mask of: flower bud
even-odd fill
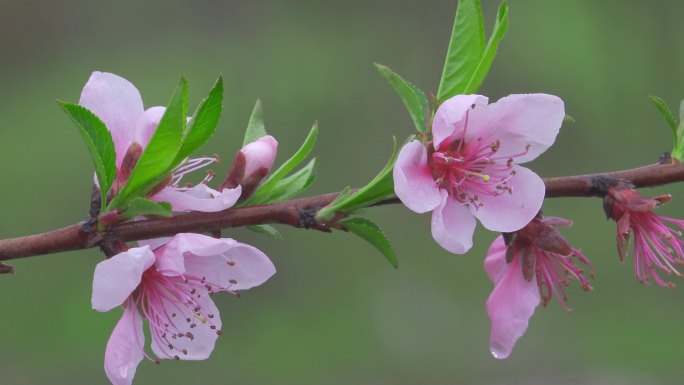
[[[260,138],[255,141],[248,144],[239,151],[236,156],[226,179],[219,188],[219,190],[226,188],[234,188],[238,185],[242,185],[242,192],[241,201],[250,196],[255,189],[270,171],[274,163],[277,151],[278,143],[272,136],[268,135]]]

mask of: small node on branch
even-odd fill
[[[308,208],[299,210],[298,215],[298,220],[299,224],[298,227],[308,229],[313,229],[328,233],[332,232],[331,228],[328,225],[320,223],[316,220],[316,215],[318,211],[318,208]]]
[[[15,270],[14,271],[14,266],[2,263],[0,263],[0,274],[14,274]]]
[[[610,176],[602,175],[598,175],[592,177],[589,183],[589,188],[588,195],[602,197],[608,194],[610,187],[619,186],[617,185],[633,188],[633,184],[629,181]]]
[[[99,245],[101,250],[108,259],[120,253],[128,250],[128,247],[125,242],[120,239],[116,238],[107,238],[102,240]]]
[[[658,164],[664,165],[675,164],[676,160],[676,159],[672,157],[670,152],[665,152],[659,157],[658,162]]]

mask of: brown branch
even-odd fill
[[[211,232],[217,229],[271,223],[284,224],[299,228],[307,228],[330,232],[328,224],[316,222],[315,215],[318,209],[330,203],[339,193],[332,193],[270,204],[230,209],[213,213],[195,212],[177,215],[169,218],[157,218],[119,224],[111,226],[104,235],[97,233],[91,223],[84,222],[46,233],[4,240],[0,240],[0,261],[72,250],[79,250],[98,246],[104,240],[119,239],[125,242],[173,235],[182,232]],[[684,164],[676,163],[656,164],[628,170],[605,173],[549,178],[544,179],[546,186],[546,197],[586,197],[600,195],[595,186],[596,178],[614,178],[628,180],[638,187],[649,187],[684,181]],[[394,198],[377,203],[376,205],[398,203],[398,199]]]

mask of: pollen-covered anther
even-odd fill
[[[496,139],[498,140],[496,140],[489,145],[491,146],[489,146],[492,152],[497,152],[499,149],[501,145],[500,140]],[[529,144],[528,147],[529,149]]]

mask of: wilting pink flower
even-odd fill
[[[526,331],[529,319],[539,304],[546,306],[553,296],[568,310],[564,303],[567,299],[564,287],[569,285],[571,278],[577,279],[584,290],[590,290],[591,287],[582,269],[574,265],[573,258],[590,266],[588,259],[578,250],[574,248],[555,230],[553,226],[569,226],[572,222],[560,218],[547,217],[536,218],[521,230],[513,234],[507,234],[508,244],[504,240],[504,236],[499,236],[490,247],[484,264],[485,270],[495,286],[487,301],[487,311],[491,320],[491,330],[490,351],[495,358],[503,359],[509,356],[516,342]]]
[[[227,177],[220,187],[231,188],[238,186],[242,186],[242,192],[241,199],[245,199],[250,196],[255,189],[270,171],[274,163],[278,146],[278,142],[271,135],[267,135],[261,137],[254,141],[247,144],[241,149],[237,153]]]
[[[608,188],[608,193],[604,198],[604,208],[608,217],[617,222],[617,247],[620,260],[625,261],[631,233],[634,237],[634,268],[638,281],[648,285],[651,276],[659,286],[674,287],[674,283],[665,281],[660,275],[657,270],[661,271],[668,275],[674,274],[678,276],[683,276],[675,267],[684,265],[684,242],[681,238],[684,227],[684,220],[670,218],[655,214],[653,209],[666,203],[671,200],[671,195],[661,195],[654,198],[644,198],[635,190],[629,186],[619,185]]]
[[[486,97],[478,95],[458,95],[444,102],[435,113],[432,129],[432,142],[426,145],[418,141],[411,141],[403,147],[394,168],[395,193],[407,207],[417,213],[432,211],[432,234],[435,240],[448,251],[461,254],[471,249],[476,217],[488,230],[504,232],[516,231],[526,225],[539,212],[545,193],[544,182],[533,172],[517,164],[533,160],[553,144],[561,126],[565,114],[562,100],[555,96],[543,94],[508,95],[491,105]]]
[[[96,268],[93,282],[92,305],[95,310],[105,312],[122,305],[124,311],[107,344],[105,355],[105,372],[113,385],[130,385],[138,365],[144,357],[157,362],[144,352],[143,319],[147,319],[150,328],[151,348],[155,355],[162,359],[200,360],[208,358],[222,329],[222,324],[218,311],[209,294],[220,292],[236,293],[262,284],[275,273],[275,268],[267,256],[254,247],[228,239],[219,239],[197,234],[177,234],[170,241],[153,250],[150,245],[130,249],[98,264]]]
[[[97,115],[105,124],[113,138],[116,154],[117,176],[113,188],[116,190],[125,184],[131,172],[154,133],[165,111],[165,107],[151,107],[145,111],[140,93],[135,86],[125,79],[110,73],[94,72],[83,88],[79,103]],[[170,179],[163,182],[147,196],[156,201],[165,201],[171,203],[174,211],[201,211],[208,212],[219,211],[232,207],[241,195],[241,186],[217,191],[210,188],[203,182],[193,187],[180,187],[182,176],[218,161],[214,157],[204,158],[186,159],[173,171]]]

